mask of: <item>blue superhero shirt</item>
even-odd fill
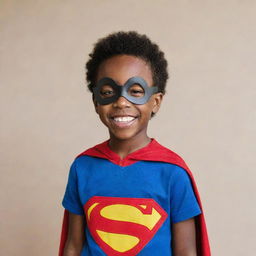
[[[113,163],[106,159],[83,155],[74,160],[70,170],[67,187],[63,201],[63,205],[65,209],[72,213],[85,216],[86,220],[85,233],[86,240],[81,255],[84,256],[98,256],[102,255],[125,256],[132,256],[137,255],[141,256],[164,255],[172,255],[171,242],[172,239],[171,228],[172,223],[176,223],[193,217],[200,214],[201,212],[192,188],[190,179],[185,170],[176,165],[168,163],[151,161],[139,161],[124,167]]]

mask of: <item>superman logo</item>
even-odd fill
[[[108,197],[95,196],[88,200],[84,207],[86,215],[87,225],[93,238],[103,251],[109,256],[133,256],[138,254],[153,237],[169,215],[152,199],[130,198]]]

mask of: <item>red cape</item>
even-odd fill
[[[196,217],[196,230],[197,250],[198,256],[209,256],[211,255],[205,220],[201,202],[198,190],[195,181],[191,172],[186,164],[183,159],[174,152],[160,145],[157,141],[153,139],[147,146],[132,153],[128,155],[125,159],[121,160],[119,156],[108,147],[108,140],[91,148],[85,151],[76,157],[84,155],[108,159],[110,161],[114,163],[122,166],[126,166],[141,160],[146,161],[157,161],[169,163],[177,165],[186,170],[191,180],[194,191],[199,205],[201,209],[202,213]],[[65,209],[62,228],[60,245],[59,250],[59,256],[63,256],[63,252],[68,232],[68,211]]]

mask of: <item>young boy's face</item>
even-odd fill
[[[152,114],[157,112],[160,106],[162,98],[162,93],[157,93],[152,95],[148,101],[145,104],[139,105],[132,103],[123,97],[119,97],[116,101],[105,105],[100,105],[96,102],[94,102],[96,111],[98,113],[101,120],[108,128],[110,133],[110,137],[112,138],[124,140],[131,139],[142,140],[147,137],[147,126]],[[150,66],[143,60],[134,56],[124,55],[118,55],[106,60],[100,65],[97,76],[96,82],[105,77],[110,78],[120,85],[124,85],[130,77],[141,77],[146,81],[149,87],[156,86],[158,85],[153,85],[153,80]]]

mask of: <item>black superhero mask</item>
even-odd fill
[[[129,101],[135,104],[141,105],[146,103],[152,95],[158,92],[158,86],[149,87],[144,79],[140,77],[133,77],[127,80],[124,85],[118,85],[112,78],[104,77],[98,81],[93,89],[93,94],[96,100],[100,105],[104,105],[112,103],[116,101],[121,96],[125,98]]]

